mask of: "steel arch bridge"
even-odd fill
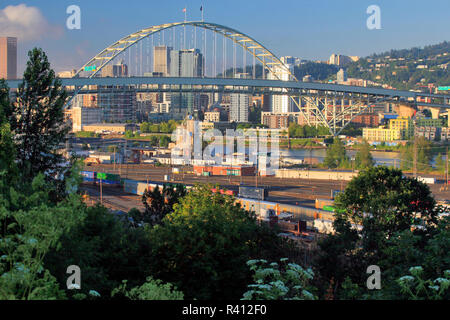
[[[282,80],[279,75],[280,70],[289,76],[289,82],[299,82],[286,65],[273,53],[260,43],[251,37],[235,29],[214,23],[199,21],[185,21],[152,26],[133,33],[115,42],[103,50],[80,68],[73,77],[77,78],[83,75],[88,78],[95,78],[101,70],[120,54],[132,46],[154,34],[164,30],[177,27],[188,26],[196,27],[214,32],[223,36],[242,48],[249,53],[258,61],[263,65],[263,78],[266,70],[274,77],[274,80]],[[336,135],[358,115],[368,108],[370,104],[378,102],[386,101],[386,97],[371,96],[367,92],[367,96],[360,99],[349,99],[350,103],[346,106],[336,104],[336,98],[343,92],[337,91],[333,92],[327,89],[322,91],[318,89],[318,94],[313,94],[309,91],[300,96],[295,96],[291,94],[287,94],[297,107],[301,115],[308,124],[319,123],[325,126],[329,129],[331,134]],[[78,94],[83,87],[79,86],[75,90],[72,98]],[[302,104],[302,99],[307,102]],[[327,104],[331,101],[331,107]],[[286,89],[282,89],[284,93]]]

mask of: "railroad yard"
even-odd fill
[[[196,176],[189,167],[180,168],[180,172],[176,174],[172,173],[171,167],[157,167],[151,164],[124,164],[120,165],[106,164],[85,166],[84,170],[105,172],[118,174],[125,179],[163,183],[168,182],[192,185],[204,183],[217,184],[222,188],[238,192],[240,184],[251,186],[267,187],[270,191],[266,201],[310,207],[314,207],[315,198],[330,199],[333,190],[341,191],[345,189],[347,181],[314,180],[310,179],[284,179],[275,177],[233,176]],[[126,193],[119,187],[103,185],[102,190],[102,201],[104,205],[115,210],[127,211],[133,208],[144,209],[140,196]],[[436,183],[429,186],[436,199],[441,201],[450,199],[450,191],[445,189],[444,184]],[[89,194],[91,203],[100,201],[100,189],[99,185],[82,184],[82,190]]]

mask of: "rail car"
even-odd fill
[[[281,214],[290,214],[296,220],[306,221],[307,228],[311,230],[316,230],[323,233],[333,232],[332,224],[334,219],[333,212],[323,210],[311,207],[306,207],[259,200],[253,199],[236,197],[236,203],[240,203],[241,207],[246,210],[254,212],[259,215],[262,210],[273,210],[278,217]],[[138,195],[143,195],[146,190],[153,191],[157,186],[160,190],[165,186],[171,186],[176,188],[178,184],[170,183],[163,183],[151,181],[141,181],[125,179],[113,182],[123,187],[125,192]],[[99,173],[91,171],[82,171],[81,174],[84,182],[99,183]],[[213,188],[211,192],[235,196],[236,191]],[[183,185],[188,191],[193,187],[189,185]]]
[[[276,214],[278,216],[283,213],[288,214],[292,214],[295,220],[299,220],[306,221],[308,229],[316,229],[320,232],[333,232],[332,224],[334,220],[333,213],[319,209],[308,207],[278,203],[266,201],[259,201],[254,199],[242,198],[236,198],[236,202],[241,204],[241,207],[249,211],[253,211],[257,214],[263,210],[273,210]]]

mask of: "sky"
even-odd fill
[[[200,6],[204,7],[204,20],[224,25],[238,30],[257,40],[279,57],[288,55],[310,60],[327,60],[332,53],[361,56],[382,52],[392,49],[401,49],[434,44],[450,39],[450,0],[444,0],[291,0],[149,0],[131,0],[125,1],[109,0],[50,0],[10,1],[0,1],[0,36],[15,36],[19,37],[18,52],[18,73],[22,73],[25,65],[27,51],[36,46],[44,49],[49,57],[52,66],[57,72],[80,67],[104,48],[128,34],[149,26],[184,20],[183,8],[187,9],[187,20],[201,20]],[[66,21],[69,16],[65,11],[69,5],[78,5],[81,10],[81,30],[69,30],[66,26]],[[381,29],[368,30],[366,22],[370,15],[366,11],[370,5],[379,5],[381,15]]]

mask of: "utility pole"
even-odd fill
[[[255,186],[257,189],[258,185],[258,179],[259,163],[259,154],[257,154],[256,166],[255,177]]]
[[[124,178],[128,179],[128,166],[127,151],[127,140],[125,140],[125,150],[124,157],[126,165],[126,172],[125,176],[127,176]]]
[[[102,201],[102,178],[100,178],[100,200],[101,206],[103,204]]]
[[[417,178],[417,136],[414,136],[414,153],[413,158],[414,156],[413,163],[413,173],[415,178]]]
[[[446,181],[447,188],[448,190],[449,179],[449,175],[448,177],[449,171],[449,154],[448,147],[447,145],[446,152]]]

